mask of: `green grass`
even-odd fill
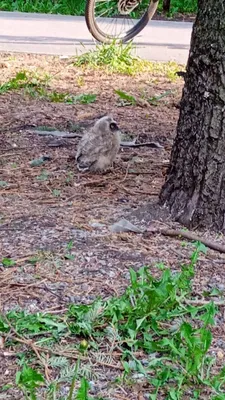
[[[96,379],[96,374],[102,364],[112,366],[117,370],[117,377],[113,385],[120,387],[136,387],[136,377],[138,374],[139,386],[148,384],[149,400],[157,400],[161,396],[167,400],[203,399],[207,391],[207,400],[225,400],[225,368],[214,370],[215,359],[208,353],[213,339],[211,330],[217,310],[212,300],[197,306],[193,301],[192,282],[199,253],[207,250],[198,242],[188,265],[182,265],[179,272],[173,272],[161,263],[157,265],[159,273],[157,278],[152,275],[149,268],[143,267],[137,272],[130,270],[130,284],[122,295],[105,301],[99,298],[91,304],[72,304],[64,314],[59,315],[40,313],[31,314],[24,311],[11,311],[0,315],[0,333],[5,339],[5,351],[9,348],[17,358],[17,363],[20,367],[13,384],[11,379],[0,391],[6,393],[12,385],[19,388],[23,391],[25,398],[35,400],[40,398],[53,399],[60,399],[59,390],[66,385],[70,387],[68,396],[63,399],[98,400],[89,396],[90,381]],[[55,378],[45,380],[46,364]],[[71,250],[73,244],[69,244],[67,252]],[[116,367],[122,365],[122,371]]]
[[[174,15],[176,13],[196,13],[197,11],[197,0],[171,0],[171,4],[170,15]],[[159,3],[159,11],[162,11],[162,3],[163,1],[161,0]]]
[[[143,100],[152,105],[157,106],[160,101],[164,98],[171,95],[173,92],[174,91],[170,90],[164,92],[160,95],[152,97],[147,97],[146,95],[142,94],[143,95],[139,99],[132,95],[130,95],[130,94],[120,90],[115,90],[115,92],[119,97],[121,102],[120,105],[122,106],[137,105],[140,100]]]
[[[16,74],[16,76],[12,78],[8,81],[0,85],[0,95],[12,90],[17,90],[22,88],[26,88],[31,90],[39,87],[43,87],[47,85],[50,78],[47,74],[41,77],[34,73],[30,74],[25,71],[21,71]]]
[[[86,2],[83,0],[26,0],[0,0],[0,10],[13,11],[30,12],[49,13],[53,14],[76,15],[84,15],[85,6]],[[196,12],[197,8],[197,0],[171,0],[171,15],[177,12],[186,13],[191,13]],[[163,9],[162,8],[162,0],[161,0],[159,6],[159,10]],[[144,11],[146,8],[146,1],[143,5]],[[141,7],[138,8],[141,10]]]
[[[31,12],[40,13],[58,14],[69,15],[83,15],[85,7],[86,2],[83,0],[56,0],[58,1],[52,0],[25,0],[27,1],[21,0],[0,0],[0,10],[11,11]]]
[[[35,98],[38,98],[52,102],[71,104],[88,104],[92,103],[96,101],[97,95],[95,94],[81,94],[75,95],[68,93],[59,92],[50,90],[49,86],[50,76],[47,75],[41,76],[37,73],[31,73],[27,71],[19,71],[15,77],[4,83],[0,87],[0,95],[1,95],[9,91],[23,89],[25,94]]]
[[[144,60],[134,55],[135,48],[132,42],[125,44],[112,42],[111,44],[105,44],[97,45],[95,50],[84,53],[79,56],[75,57],[74,66],[80,67],[97,68],[103,69],[106,72],[130,75],[135,75],[144,72],[149,72],[157,76],[164,76],[171,80],[176,80],[176,72],[183,68],[174,62],[161,63]]]

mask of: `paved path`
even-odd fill
[[[0,12],[0,52],[20,52],[46,54],[69,55],[79,54],[95,46],[95,42],[92,38],[85,24],[83,17],[77,17],[56,15],[32,14],[13,12]],[[135,40],[137,47],[137,54],[142,57],[151,60],[165,61],[174,60],[180,63],[186,63],[189,50],[192,23],[156,21],[151,21]]]

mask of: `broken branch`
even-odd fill
[[[189,240],[198,241],[202,243],[208,247],[216,251],[223,253],[225,253],[225,246],[224,246],[209,239],[199,236],[192,232],[188,231],[170,229],[160,228],[153,228],[151,231],[151,229],[146,232],[147,233],[159,233],[165,236],[177,237],[181,237]]]

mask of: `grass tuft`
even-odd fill
[[[27,71],[21,71],[16,74],[17,75],[1,85],[0,86],[0,95],[1,95],[9,91],[15,90],[24,89],[25,94],[31,97],[46,100],[52,102],[72,104],[88,104],[92,103],[96,101],[97,95],[95,94],[81,94],[75,95],[68,93],[59,92],[50,90],[49,85],[50,76],[47,75],[41,76],[37,73],[31,73]]]
[[[84,66],[83,67],[96,69],[100,68],[109,73],[116,73],[130,75],[136,75],[145,72],[149,72],[157,76],[165,76],[171,80],[177,79],[176,72],[182,69],[176,62],[169,62],[165,63],[153,62],[141,59],[133,54],[135,49],[131,41],[129,44],[116,43],[115,41],[110,44],[97,45],[95,50],[89,51],[76,57],[75,60],[74,65],[78,67]]]

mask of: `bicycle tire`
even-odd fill
[[[114,36],[105,34],[99,27],[96,21],[95,16],[95,6],[96,0],[87,0],[85,12],[85,18],[87,27],[93,37],[98,41],[102,43],[111,43],[112,41],[118,39]],[[119,39],[122,43],[128,42],[133,39],[137,34],[141,32],[152,18],[155,13],[157,9],[159,0],[151,0],[148,8],[141,18],[133,28],[126,32],[124,36]]]

